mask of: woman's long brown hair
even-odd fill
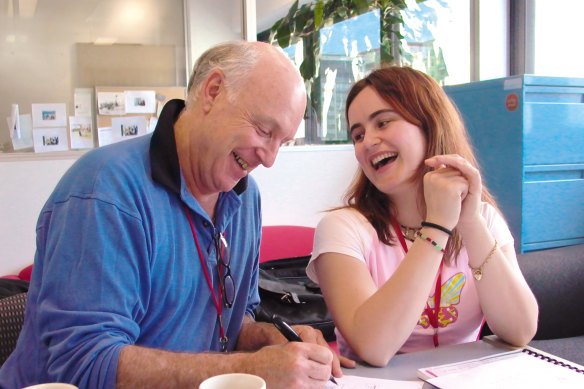
[[[427,148],[425,158],[446,154],[458,154],[478,169],[478,164],[472,150],[464,124],[457,109],[439,85],[432,78],[421,72],[407,67],[390,66],[376,70],[355,84],[348,93],[345,110],[345,116],[348,123],[348,109],[355,98],[364,88],[371,87],[399,114],[407,121],[421,128],[427,139]],[[354,208],[364,215],[374,228],[381,242],[394,246],[396,237],[392,236],[390,227],[392,219],[396,217],[396,209],[390,198],[376,188],[359,167],[358,171],[344,198],[346,203],[345,207]],[[453,263],[461,250],[461,236],[454,228],[454,235],[447,244],[445,258],[447,263]],[[423,176],[430,170],[422,162],[413,178],[414,182],[422,182]],[[496,207],[496,202],[483,183],[482,200]],[[418,194],[419,204],[422,216],[426,212],[422,188]]]

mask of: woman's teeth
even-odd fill
[[[371,162],[372,166],[376,169],[378,169],[397,157],[397,153],[389,153],[389,152],[380,155],[374,158]]]

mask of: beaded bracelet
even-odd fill
[[[429,237],[425,235],[419,231],[417,231],[416,234],[417,236],[430,243],[437,249],[443,253],[445,253],[445,249],[441,246],[435,241]]]
[[[450,236],[453,236],[453,231],[447,228],[440,225],[434,223],[428,222],[423,221],[421,224],[422,227],[427,227],[437,229],[444,232]]]

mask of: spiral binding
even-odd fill
[[[523,352],[538,358],[547,362],[549,362],[559,366],[565,367],[569,369],[578,373],[584,374],[584,370],[580,369],[576,367],[548,356],[528,349],[522,349],[522,353]]]

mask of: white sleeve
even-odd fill
[[[370,246],[371,238],[371,232],[368,227],[373,230],[367,220],[356,211],[349,209],[341,209],[326,214],[317,225],[316,229],[312,256],[307,267],[307,274],[312,281],[319,283],[314,268],[314,260],[318,258],[321,254],[333,252],[351,256],[364,263]]]

